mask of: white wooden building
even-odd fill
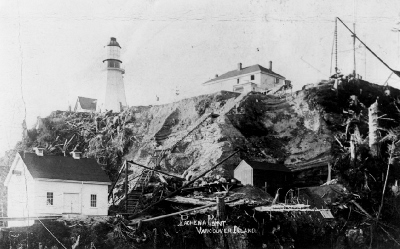
[[[269,89],[285,84],[285,77],[276,73],[272,71],[272,63],[270,60],[270,65],[269,69],[257,64],[247,67],[242,67],[242,63],[238,63],[237,69],[228,72],[221,75],[217,75],[212,79],[202,84],[205,87],[207,87],[207,92],[215,92],[223,90],[227,91],[240,92],[247,92],[251,91],[258,92],[264,92]]]
[[[97,99],[88,98],[79,96],[78,97],[74,108],[74,112],[95,112],[97,109]]]
[[[282,164],[277,164],[266,162],[261,162],[246,160],[242,160],[239,164],[234,170],[234,178],[240,181],[243,185],[247,185],[247,184],[258,187],[264,187],[266,184],[273,189],[280,187],[284,187],[292,181],[292,177],[291,170]]]
[[[18,152],[13,162],[4,184],[8,189],[8,216],[17,220],[8,222],[8,227],[32,225],[34,221],[31,219],[37,217],[44,217],[62,215],[104,216],[108,214],[108,187],[111,183],[108,177],[102,169],[95,159],[84,158],[80,158],[80,153],[72,153],[74,156],[61,156],[43,155],[43,149],[36,149],[36,153]],[[22,221],[17,218],[25,218]]]

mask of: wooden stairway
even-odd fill
[[[142,192],[132,190],[128,195],[127,204],[126,209],[127,207],[126,213],[133,214],[137,209],[139,205],[142,194]]]
[[[137,209],[140,204],[141,199],[145,189],[150,179],[153,174],[153,171],[144,168],[136,181],[134,186],[131,191],[128,195],[127,199],[126,212],[129,213],[134,213]],[[153,169],[156,165],[156,164],[158,157],[154,156],[151,158],[150,165]]]

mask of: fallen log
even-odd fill
[[[216,204],[216,203],[212,201],[208,201],[200,200],[195,198],[191,198],[179,196],[176,196],[172,198],[167,198],[164,200],[168,201],[183,204],[201,205],[203,205]]]
[[[141,213],[143,213],[143,212],[165,200],[165,199],[173,196],[180,192],[182,189],[193,183],[197,180],[205,175],[209,172],[213,170],[226,161],[233,156],[239,152],[239,150],[238,150],[233,153],[211,168],[208,170],[207,170],[192,180],[182,186],[175,191],[168,195],[162,198],[158,201],[150,205],[137,213],[133,215],[129,216],[129,218],[132,218]]]
[[[217,203],[214,203],[210,204],[203,206],[191,209],[185,210],[178,212],[160,216],[147,219],[141,220],[137,223],[135,224],[138,224],[140,222],[146,222],[160,219],[168,217],[173,216],[180,214],[189,212],[205,208],[213,206],[217,205],[215,204]],[[134,224],[130,224],[128,225],[132,225]]]
[[[168,173],[163,171],[157,170],[143,165],[136,163],[132,161],[128,161],[128,163],[130,163],[144,168],[150,170],[166,175],[176,178],[177,178],[184,181],[185,179],[179,176],[175,175],[171,174],[173,173]]]

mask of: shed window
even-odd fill
[[[47,203],[46,201],[47,205],[53,206],[53,199],[54,201],[53,196],[53,192],[47,192]]]
[[[254,75],[249,76],[251,77],[251,80],[254,80],[255,79]]]
[[[279,78],[275,78],[275,83],[278,84],[279,84]]]
[[[93,194],[92,193],[90,200],[90,206],[93,207],[97,207],[97,195]]]
[[[239,84],[239,77],[237,80],[237,84]]]
[[[19,176],[21,175],[21,171],[17,170],[12,170],[12,174]]]

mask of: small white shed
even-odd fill
[[[234,178],[240,181],[244,185],[249,184],[258,187],[263,187],[267,183],[271,188],[279,187],[283,187],[287,185],[291,181],[292,177],[291,170],[282,164],[277,164],[266,162],[262,162],[246,160],[242,160],[239,164],[234,171]]]
[[[34,153],[21,152],[17,153],[6,179],[4,185],[8,187],[8,217],[16,220],[8,222],[8,227],[32,225],[34,218],[63,215],[79,215],[96,216],[108,214],[108,187],[111,183],[108,177],[96,160],[87,158],[80,158],[80,154],[74,153],[73,157],[69,156],[63,156],[43,155],[43,151],[39,149]]]

